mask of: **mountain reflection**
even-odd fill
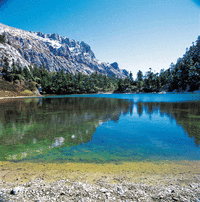
[[[1,160],[11,158],[11,160],[17,160],[28,156],[36,155],[47,152],[51,149],[61,147],[67,147],[87,142],[91,140],[93,134],[98,126],[105,122],[110,120],[117,121],[121,114],[127,114],[129,111],[129,101],[118,99],[96,98],[86,98],[76,97],[74,98],[69,98],[61,99],[57,98],[29,99],[7,102],[0,104],[0,138],[2,154],[0,156]],[[23,153],[23,155],[16,156],[17,151]],[[24,155],[25,151],[26,155]]]
[[[168,152],[163,151],[164,157],[173,146],[177,148],[171,137],[169,145],[166,140],[160,139],[160,131],[151,123],[159,123],[155,126],[159,127],[160,121],[164,123],[166,117],[169,117],[172,122],[176,121],[177,125],[181,126],[190,138],[194,138],[195,145],[198,147],[200,143],[200,102],[139,102],[135,103],[131,100],[108,98],[82,97],[68,97],[66,98],[42,98],[11,100],[0,103],[0,160],[12,160],[33,159],[42,156],[54,155],[55,158],[62,158],[59,156],[55,156],[56,150],[59,155],[62,153],[69,156],[75,151],[73,146],[79,145],[79,147],[86,145],[88,152],[91,147],[90,143],[93,141],[97,144],[94,151],[104,148],[103,142],[107,142],[107,150],[115,150],[119,149],[117,155],[122,156],[131,153],[135,159],[137,155],[136,150],[141,150],[141,155],[148,154],[154,149],[161,149],[156,152],[160,155],[162,149],[167,148]],[[155,137],[149,135],[149,131],[155,132]],[[133,122],[129,122],[129,117],[135,118]],[[156,116],[156,120],[150,121],[147,127],[147,121],[155,118]],[[71,148],[70,152],[60,148]],[[165,126],[170,132],[170,124]],[[99,139],[94,141],[95,137],[94,132]],[[77,155],[83,155],[82,150]],[[99,131],[95,132],[99,126]],[[176,133],[173,137],[176,138]],[[174,133],[173,129],[171,132]]]
[[[194,138],[194,141],[197,147],[199,146],[200,142],[200,102],[193,102],[169,103],[165,102],[161,103],[156,102],[148,102],[150,103],[144,102],[139,102],[135,104],[137,109],[137,114],[141,117],[143,113],[143,111],[150,116],[148,117],[151,118],[151,115],[155,113],[160,113],[161,117],[165,115],[169,117],[170,117],[171,120],[175,120],[177,124],[183,127],[183,128],[187,133],[189,137]]]

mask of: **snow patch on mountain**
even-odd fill
[[[129,73],[125,70],[120,70],[117,63],[110,64],[97,60],[90,46],[84,42],[79,42],[69,38],[61,36],[55,33],[53,34],[44,34],[40,32],[25,31],[17,28],[10,27],[0,23],[0,34],[5,36],[6,44],[0,44],[0,62],[2,63],[4,56],[8,57],[10,63],[14,62],[19,63],[22,67],[32,65],[30,66],[36,65],[39,67],[44,66],[50,71],[58,71],[62,69],[66,72],[72,73],[76,73],[81,72],[88,75],[95,72],[98,72],[103,74],[112,76],[113,75],[125,78]]]

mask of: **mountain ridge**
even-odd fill
[[[116,76],[124,78],[128,76],[128,71],[119,69],[117,62],[111,64],[100,61],[96,59],[95,55],[91,49],[89,45],[82,41],[80,42],[55,33],[51,34],[45,34],[41,32],[26,31],[16,28],[11,27],[0,23],[0,34],[5,36],[5,43],[0,43],[0,64],[1,66],[4,56],[8,57],[10,65],[11,65],[13,61],[23,67],[28,66],[32,66],[36,65],[39,67],[44,66],[50,71],[56,71],[63,70],[66,72],[73,73],[73,74],[81,72],[84,74],[89,75],[95,72],[101,73],[105,75],[112,76]]]

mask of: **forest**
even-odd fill
[[[30,66],[22,68],[21,66],[13,61],[12,65],[10,67],[7,56],[2,58],[2,67],[1,74],[3,79],[10,82],[19,81],[26,81],[34,83],[36,88],[41,87],[42,89],[42,94],[71,94],[94,93],[104,92],[127,93],[144,92],[146,93],[168,91],[166,92],[179,92],[199,90],[200,86],[200,36],[196,39],[196,43],[193,42],[191,48],[187,48],[185,53],[182,58],[178,58],[176,64],[172,63],[168,69],[161,69],[160,73],[155,73],[151,67],[148,72],[143,73],[140,69],[138,72],[135,81],[131,72],[127,78],[121,78],[113,76],[109,77],[97,72],[90,75],[85,75],[79,72],[75,74],[65,72],[64,70],[57,72],[50,72],[44,67]],[[0,43],[5,43],[2,37]]]

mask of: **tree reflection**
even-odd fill
[[[149,118],[153,117],[153,114],[170,117],[171,121],[175,120],[177,124],[182,126],[187,133],[189,137],[194,138],[195,145],[198,147],[200,143],[200,102],[176,102],[172,103],[168,102],[140,102],[136,103],[132,100],[105,98],[69,97],[67,98],[50,98],[11,100],[0,104],[0,147],[1,151],[0,156],[0,160],[17,160],[30,158],[67,147],[78,145],[91,141],[98,126],[108,121],[118,122],[122,124],[122,128],[125,126],[123,121],[119,121],[120,116],[129,115],[135,118],[134,113],[140,117],[147,114]],[[134,122],[135,125],[139,120],[137,116],[137,121]],[[124,135],[122,130],[120,137]],[[130,131],[131,135],[136,133]],[[128,147],[125,143],[125,149]]]
[[[40,99],[26,99],[2,103],[0,106],[0,134],[1,150],[3,150],[1,158],[6,158],[7,153],[14,154],[20,151],[20,152],[30,150],[30,148],[37,150],[45,147],[51,149],[61,146],[63,147],[76,145],[90,141],[94,132],[95,132],[97,127],[104,122],[110,120],[117,121],[121,114],[127,114],[129,111],[129,102],[125,100],[119,99],[95,98],[88,98],[75,97],[62,99],[56,98],[52,99],[48,98]]]
[[[200,142],[200,102],[195,101],[197,102],[189,102],[173,103],[161,102],[163,103],[153,102],[146,103],[140,102],[136,103],[137,111],[139,118],[142,114],[143,109],[147,115],[148,114],[150,119],[153,113],[160,113],[160,116],[164,116],[164,115],[168,116],[172,120],[176,120],[177,124],[182,126],[183,128],[187,133],[189,137],[194,138],[194,141],[197,147],[199,146]]]
[[[140,117],[143,113],[143,102],[138,102],[137,105],[137,112],[139,116]]]

